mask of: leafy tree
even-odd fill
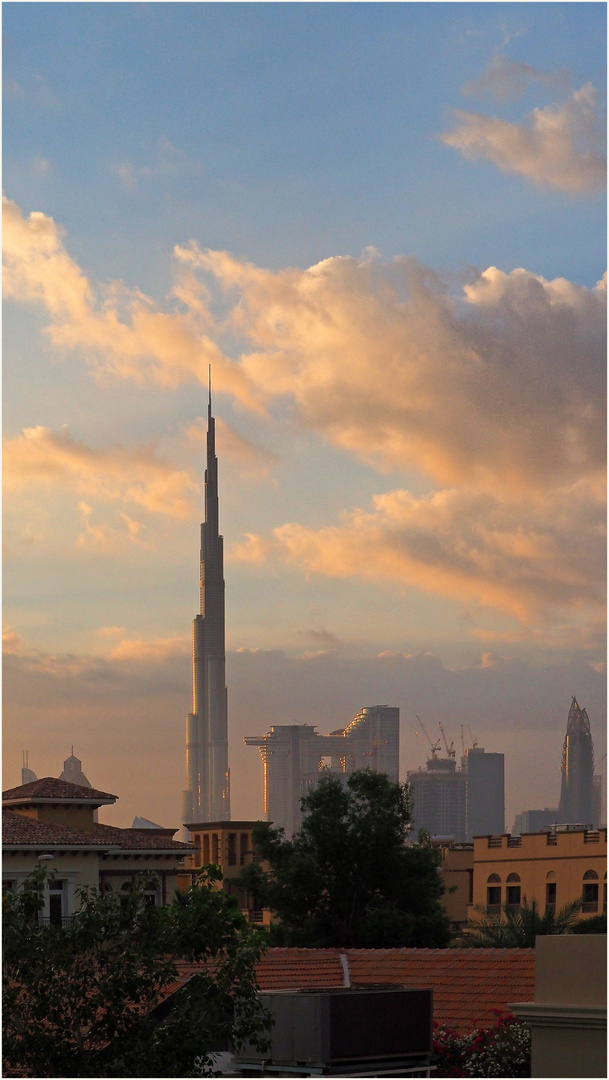
[[[254,841],[261,858],[269,864],[268,872],[259,863],[245,869],[241,882],[280,918],[270,929],[271,944],[316,947],[444,947],[450,939],[450,927],[440,901],[443,888],[438,870],[439,857],[428,841],[406,846],[411,814],[411,802],[408,784],[393,784],[386,776],[364,769],[349,776],[345,787],[333,773],[324,774],[312,791],[301,802],[305,816],[300,830],[291,841],[285,839],[284,831],[259,822],[254,831]]]
[[[220,877],[218,868],[206,868],[186,894],[178,894],[173,904],[163,908],[149,907],[145,896],[147,879],[138,880],[130,893],[100,898],[93,890],[80,892],[80,909],[66,929],[40,924],[37,919],[48,874],[44,869],[33,874],[18,893],[5,895],[3,966],[4,1076],[42,1077],[182,1077],[210,1075],[213,1052],[250,1040],[264,1049],[267,1020],[257,995],[255,967],[261,951],[261,939],[244,921],[233,899],[213,886]],[[168,1000],[164,999],[169,988],[180,985],[178,960],[197,965],[197,973]]]
[[[470,922],[468,930],[459,941],[459,946],[474,947],[513,948],[534,948],[536,936],[572,933],[581,908],[581,901],[577,900],[565,905],[556,912],[548,907],[542,915],[535,899],[529,902],[524,897],[522,905],[516,909],[506,905],[498,915],[488,916],[476,921]]]

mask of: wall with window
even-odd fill
[[[3,889],[9,888],[14,892],[22,885],[24,880],[37,868],[44,867],[49,873],[49,883],[44,896],[44,905],[39,918],[54,925],[64,925],[74,914],[78,905],[78,888],[98,887],[99,875],[97,854],[71,853],[54,853],[53,859],[40,859],[38,854],[23,852],[5,852],[3,859]]]
[[[471,918],[476,918],[480,913],[497,914],[506,905],[516,911],[525,898],[529,901],[535,899],[542,911],[549,909],[556,910],[575,899],[583,902],[581,917],[589,917],[606,911],[607,830],[576,830],[535,833],[514,837],[509,834],[475,838],[473,856],[473,902],[468,910]]]

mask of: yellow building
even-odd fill
[[[583,900],[582,918],[606,912],[607,867],[607,829],[595,830],[557,826],[549,831],[512,836],[508,835],[475,837],[473,856],[473,897],[469,912],[471,919],[482,911],[497,915],[505,904],[517,909],[525,898],[529,901],[536,900],[542,912],[549,908],[557,909],[575,900]]]
[[[461,929],[467,924],[469,908],[473,901],[473,870],[474,850],[473,843],[451,844],[441,845],[441,864],[442,878],[445,891],[442,897],[442,904],[453,929]]]
[[[73,916],[78,906],[78,889],[92,887],[104,894],[129,889],[136,875],[143,873],[151,875],[149,902],[159,905],[170,903],[178,887],[178,873],[186,856],[193,850],[190,845],[172,840],[176,830],[158,828],[124,829],[99,823],[96,819],[97,808],[114,804],[118,796],[55,778],[46,777],[3,792],[3,888],[17,889],[28,875],[42,865],[55,872],[45,894],[42,918],[59,926]]]
[[[193,872],[211,863],[220,867],[223,878],[218,887],[235,896],[244,915],[252,922],[268,924],[270,920],[270,914],[267,910],[257,909],[254,897],[237,884],[237,880],[245,867],[259,860],[251,837],[256,821],[214,821],[185,825],[191,834],[195,850],[185,867],[182,877],[190,882]]]

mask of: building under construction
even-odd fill
[[[387,775],[391,781],[397,783],[399,779],[399,708],[387,706],[370,706],[361,709],[351,722],[343,729],[337,729],[329,735],[321,735],[313,725],[274,725],[265,735],[244,737],[245,745],[258,746],[263,764],[263,791],[265,819],[284,830],[288,839],[301,827],[301,799],[320,778],[320,770],[326,769],[345,777],[358,770],[368,768]]]
[[[457,764],[454,743],[449,744],[443,725],[439,725],[447,757],[439,757],[440,740],[432,741],[421,720],[417,716],[417,721],[430,744],[431,754],[424,769],[412,770],[407,773],[413,800],[413,824],[415,836],[421,829],[436,837],[449,838],[456,842],[471,840],[474,835],[501,834],[505,827],[504,776],[504,754],[488,753],[473,740],[473,747],[466,749],[462,738],[463,751],[460,768]]]
[[[594,803],[594,752],[589,719],[585,709],[581,709],[575,697],[573,698],[568,717],[566,734],[563,746],[561,770],[561,789],[558,816],[559,822],[564,824],[599,825],[595,822]]]

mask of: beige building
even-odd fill
[[[190,883],[195,871],[206,865],[212,864],[220,867],[222,874],[222,882],[218,884],[218,888],[222,888],[230,895],[235,896],[244,915],[252,922],[266,924],[270,923],[270,912],[256,907],[255,897],[237,884],[237,880],[245,867],[259,860],[251,837],[256,821],[214,821],[186,825],[191,835],[195,850],[189,858],[181,875],[182,887]]]
[[[143,873],[151,874],[149,902],[159,905],[170,903],[178,887],[178,873],[185,859],[193,850],[192,846],[172,840],[176,830],[158,828],[124,829],[98,823],[95,818],[98,808],[115,804],[118,796],[55,778],[47,777],[3,792],[3,888],[16,889],[31,872],[42,865],[56,872],[45,894],[45,903],[41,918],[60,926],[74,914],[78,906],[78,890],[86,886],[106,894],[128,889],[136,876]]]
[[[442,878],[445,890],[441,901],[453,929],[462,929],[467,925],[469,908],[473,901],[474,855],[473,843],[441,845],[441,862]]]
[[[582,917],[588,917],[606,912],[607,867],[607,831],[576,828],[563,828],[559,826],[549,831],[515,836],[509,835],[475,837],[473,852],[473,894],[470,915],[473,919],[482,910],[489,914],[498,914],[504,905],[519,907],[525,897],[529,901],[536,900],[542,912],[549,908],[558,909],[573,900],[583,900]]]
[[[607,936],[592,934],[538,937],[535,951],[535,982],[534,1001],[510,1003],[512,1012],[530,1025],[532,1050],[531,1077],[607,1077],[607,1021],[606,980]]]

